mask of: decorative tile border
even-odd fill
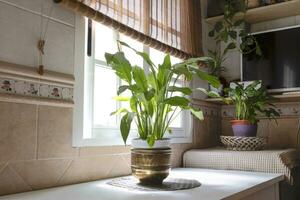
[[[37,74],[36,69],[32,67],[29,67],[7,63],[0,61],[0,94],[14,95],[15,97],[20,99],[28,97],[29,98],[35,98],[34,102],[38,101],[38,99],[43,99],[43,103],[49,99],[49,104],[53,100],[61,101],[62,103],[67,102],[73,102],[73,96],[74,78],[72,75],[64,74],[56,72],[49,71],[45,71],[45,74],[41,76]]]
[[[287,103],[274,103],[276,106],[276,110],[280,113],[280,117],[284,117],[282,118],[289,117],[299,117],[300,115],[300,106],[299,102],[289,102]],[[234,118],[235,116],[235,107],[232,105],[223,105],[221,109],[222,118]],[[265,116],[261,114],[258,114],[258,117],[261,118],[265,118]]]
[[[50,85],[39,83],[38,83],[16,80],[1,78],[0,76],[0,93],[16,94],[21,95],[27,96],[38,97],[55,99],[70,100],[68,101],[73,100],[73,88],[64,87],[60,86]]]

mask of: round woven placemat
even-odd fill
[[[266,144],[267,142],[266,138],[258,137],[245,137],[227,136],[221,136],[221,141],[225,147],[229,150],[244,151],[253,151],[262,150]]]
[[[141,191],[168,191],[183,190],[195,188],[201,186],[201,184],[199,181],[195,180],[179,178],[168,178],[160,185],[143,185],[138,182],[138,180],[133,177],[123,177],[119,178],[113,179],[107,182],[107,184],[117,187],[125,188],[130,190]]]

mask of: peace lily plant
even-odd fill
[[[215,87],[219,87],[219,82],[217,78],[202,71],[198,68],[198,63],[206,60],[206,57],[195,58],[191,58],[179,63],[172,65],[169,54],[165,56],[162,64],[156,66],[151,60],[148,54],[144,52],[140,52],[132,48],[124,42],[118,41],[118,45],[126,47],[135,52],[138,56],[142,57],[149,66],[150,71],[146,73],[143,68],[135,65],[131,65],[129,60],[125,57],[124,53],[120,50],[114,54],[106,53],[105,56],[107,62],[112,68],[124,84],[119,86],[115,100],[128,102],[130,108],[121,108],[111,114],[121,114],[122,116],[120,127],[122,137],[125,145],[131,128],[132,122],[135,122],[138,130],[139,138],[146,141],[151,148],[157,140],[163,139],[166,132],[170,131],[170,125],[179,111],[188,110],[197,118],[203,120],[203,114],[201,110],[193,108],[190,97],[194,90],[189,87],[179,87],[176,83],[182,78],[190,82],[195,75],[206,81]],[[129,90],[130,96],[125,96],[124,92]]]
[[[263,87],[261,81],[254,81],[246,86],[242,83],[235,83],[235,86],[224,89],[228,94],[229,102],[232,102],[235,106],[235,119],[231,121],[232,126],[235,136],[242,136],[255,137],[257,132],[257,124],[259,115],[264,116],[269,119],[275,120],[276,122],[276,117],[279,117],[280,115],[277,111],[275,105],[271,103],[272,97],[267,94],[267,90]]]

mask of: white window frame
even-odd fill
[[[101,137],[93,137],[94,133],[93,132],[93,116],[92,107],[87,105],[93,105],[93,89],[95,60],[86,56],[87,26],[87,22],[86,18],[78,15],[76,15],[75,22],[75,46],[74,75],[75,77],[74,96],[73,125],[73,147],[94,146],[103,146],[124,145],[122,138],[120,134],[119,127],[113,128],[101,128]],[[193,128],[192,117],[189,111],[182,111],[182,119],[186,119],[183,122],[183,127],[173,129],[171,135],[167,133],[165,137],[170,137],[172,143],[192,143]],[[130,144],[132,138],[137,137],[137,130],[132,130],[128,138],[128,144]],[[144,47],[144,51],[146,50],[149,54],[149,49]],[[92,43],[92,49],[94,49],[94,43]],[[106,63],[98,63],[102,65]]]

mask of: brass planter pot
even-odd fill
[[[138,179],[139,179],[140,183],[145,184],[161,184],[165,178],[169,175],[169,173],[171,166],[171,148],[162,148],[158,149],[154,148],[147,148],[143,149],[139,148],[135,148],[131,149],[131,163],[132,175]]]

